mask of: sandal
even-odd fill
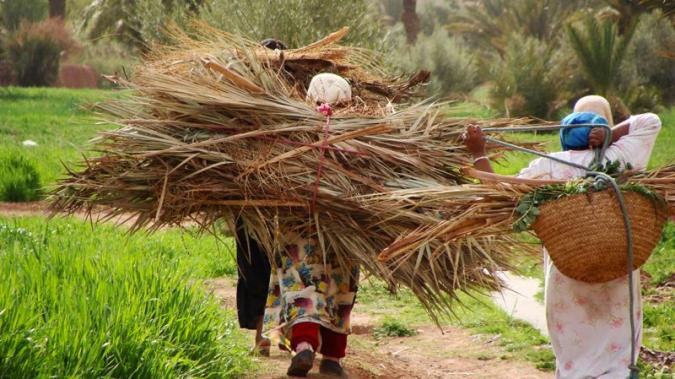
[[[270,350],[271,344],[269,340],[263,339],[259,341],[258,341],[254,347],[251,352],[251,355],[257,355],[265,357],[269,357],[270,355]]]
[[[306,349],[299,352],[292,358],[291,363],[287,371],[288,376],[302,377],[306,377],[308,373],[312,368],[315,355],[312,349]]]
[[[349,374],[341,365],[338,361],[327,359],[322,359],[319,369],[320,373],[324,375],[342,378],[349,378]]]

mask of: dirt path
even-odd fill
[[[417,335],[410,337],[375,339],[371,334],[372,327],[378,324],[378,320],[364,312],[359,312],[360,305],[356,304],[352,320],[353,334],[350,339],[345,366],[352,379],[394,379],[459,378],[486,379],[501,378],[524,379],[553,379],[553,374],[540,371],[525,363],[503,360],[500,348],[495,344],[496,340],[479,338],[471,335],[464,329],[449,327],[444,328],[443,333],[434,325],[416,325]],[[286,379],[285,371],[290,361],[290,354],[272,348],[271,358],[256,358],[262,369],[255,379]],[[234,278],[221,278],[210,281],[209,285],[214,294],[222,301],[223,307],[231,308],[235,306],[235,297],[236,291]],[[328,378],[318,374],[318,363],[310,373],[309,378]],[[253,332],[247,332],[253,342]]]
[[[47,207],[48,203],[43,201],[38,201],[34,202],[21,202],[17,203],[13,202],[0,202],[0,216],[42,216],[47,217],[49,213]],[[123,225],[129,227],[133,226],[136,220],[136,216],[121,215],[105,220],[119,226]],[[95,223],[105,218],[105,214],[94,211],[91,216],[92,221]],[[62,215],[65,217],[76,217],[83,220],[89,220],[88,216],[83,212],[78,212],[71,216]],[[183,226],[195,224],[193,222],[187,222]]]
[[[21,202],[17,203],[13,202],[0,202],[0,215],[5,216],[48,216],[47,203],[43,201],[38,201],[34,202]],[[132,225],[134,221],[127,218],[119,217],[111,220],[113,222],[117,224],[125,224]],[[85,219],[86,215],[83,213],[76,213],[75,216]],[[96,215],[94,214],[94,221],[96,221]]]
[[[11,215],[16,216],[27,216],[46,215],[45,211],[46,207],[46,202],[22,202],[18,203],[6,202],[0,202],[0,215],[7,216]]]

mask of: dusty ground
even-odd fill
[[[352,379],[387,379],[466,378],[486,379],[501,378],[524,379],[552,379],[554,374],[539,371],[526,363],[501,360],[500,348],[492,340],[470,335],[466,330],[457,328],[445,328],[442,333],[435,325],[415,325],[418,332],[417,336],[375,340],[370,332],[373,326],[378,325],[378,320],[359,311],[359,303],[354,310],[352,322],[354,333],[350,338],[347,356],[344,363]],[[257,358],[262,370],[256,379],[278,379],[287,378],[285,371],[290,361],[290,354],[273,348],[270,358]],[[211,281],[209,285],[216,296],[220,298],[224,307],[234,307],[236,290],[234,280],[229,277]],[[318,362],[310,373],[309,378],[328,378],[318,374]],[[248,333],[252,342],[255,335]]]
[[[48,216],[49,214],[46,202],[37,201],[35,202],[22,202],[18,203],[10,202],[0,202],[0,215],[25,216]],[[122,225],[130,227],[134,225],[136,217],[123,215],[104,220],[113,223],[116,225]],[[76,213],[72,216],[67,216],[66,214],[62,214],[63,217],[76,217],[83,220],[90,219],[94,222],[97,222],[104,219],[104,214],[93,211],[91,217],[89,217],[83,212]],[[194,224],[191,222],[186,222],[183,226]]]
[[[26,202],[18,203],[4,202],[0,202],[0,215],[30,216],[31,215],[45,215],[46,203],[42,202]]]

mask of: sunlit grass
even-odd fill
[[[237,378],[252,368],[232,312],[221,310],[218,301],[206,293],[194,278],[194,274],[214,274],[212,264],[203,262],[216,259],[215,243],[207,238],[195,239],[175,231],[161,232],[149,237],[141,235],[126,236],[124,230],[102,225],[92,229],[90,225],[76,220],[55,220],[48,222],[41,218],[16,219],[0,218],[0,357],[0,378],[23,379],[47,377],[70,378],[134,378],[143,379],[186,378]],[[221,265],[233,265],[231,259],[220,256]]]

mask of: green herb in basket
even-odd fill
[[[521,232],[526,231],[530,229],[530,225],[535,222],[537,217],[540,213],[538,207],[551,201],[555,201],[564,197],[579,194],[586,194],[591,197],[592,193],[607,190],[612,186],[605,179],[589,177],[582,180],[568,182],[565,184],[545,186],[539,188],[531,194],[523,196],[520,200],[515,210],[521,215],[513,224],[514,231]],[[633,169],[629,162],[624,169],[621,169],[620,160],[607,162],[607,165],[597,164],[590,169],[591,171],[602,172],[613,178],[618,178],[627,170]],[[635,192],[656,200],[661,199],[646,187],[636,183],[628,183],[619,185],[620,190]]]

